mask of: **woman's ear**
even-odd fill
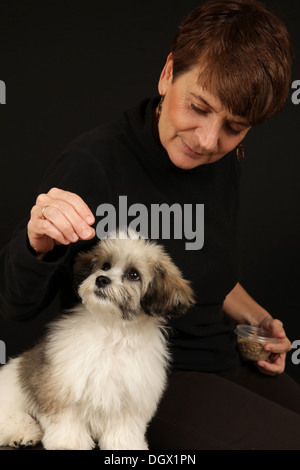
[[[158,90],[160,95],[163,96],[167,93],[168,88],[171,83],[173,79],[173,58],[172,53],[170,53],[167,58],[167,59],[166,63],[161,73],[160,78],[158,84]]]

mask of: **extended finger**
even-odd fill
[[[285,360],[280,356],[273,362],[263,361],[259,361],[257,362],[257,366],[260,370],[262,372],[268,375],[276,375],[280,374],[284,371],[285,365]]]
[[[66,238],[73,242],[79,239],[88,239],[94,236],[94,231],[86,222],[77,212],[71,204],[62,200],[54,199],[51,205],[45,206],[44,211],[44,217],[49,220],[59,228]]]
[[[283,326],[283,324],[280,320],[276,319],[274,319],[271,324],[271,334],[275,337],[279,338],[280,339],[284,339],[286,336]]]
[[[42,207],[37,205],[32,208],[31,213],[31,219],[29,223],[29,231],[32,226],[32,231],[35,235],[46,235],[60,243],[67,244],[65,243],[75,242],[78,240],[78,236],[74,232],[73,228],[69,221],[56,209],[50,205],[46,205]],[[52,202],[48,197],[48,203]]]
[[[64,200],[74,207],[76,211],[89,225],[93,224],[95,220],[93,214],[86,203],[85,203],[81,197],[74,193],[57,188],[53,188],[49,191],[48,195],[53,198],[56,199]]]
[[[94,232],[92,228],[86,224],[71,206],[63,201],[56,200],[52,204],[56,205],[47,205],[44,211],[44,215],[45,219],[52,223],[65,238],[71,242],[76,242],[79,238],[84,239],[88,239],[94,236]]]
[[[280,354],[288,352],[291,350],[291,343],[286,336],[285,339],[280,340],[278,343],[268,343],[264,346],[264,350],[272,352],[272,353],[276,353]]]
[[[29,233],[31,230],[31,226],[34,225],[34,230],[33,228],[34,235],[31,235],[31,243],[34,249],[36,249],[35,245],[42,237],[46,236],[52,239],[56,242],[65,245],[69,245],[70,241],[64,237],[64,235],[58,230],[56,226],[51,223],[50,221],[41,219],[37,219],[29,222],[28,227]]]
[[[34,217],[47,219],[57,226],[58,230],[62,232],[69,241],[74,242],[80,238],[83,239],[87,239],[92,238],[95,234],[94,230],[90,228],[89,224],[86,222],[85,213],[77,213],[81,208],[80,204],[71,205],[71,202],[75,203],[79,200],[83,205],[83,207],[87,207],[80,197],[72,193],[54,188],[46,194],[40,194],[32,211],[32,216]],[[61,199],[52,196],[61,196],[65,199]]]

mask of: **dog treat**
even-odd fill
[[[264,350],[264,345],[267,343],[260,343],[245,339],[241,338],[242,339],[238,339],[238,348],[239,352],[244,359],[251,360],[251,361],[266,360],[271,352]]]
[[[251,326],[245,325],[238,325],[235,330],[238,337],[237,342],[237,347],[240,354],[245,360],[255,361],[262,360],[266,360],[271,353],[263,348],[268,343],[278,343],[279,340],[276,338],[269,337],[267,332],[265,330]]]

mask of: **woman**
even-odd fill
[[[184,237],[165,239],[160,232],[160,241],[192,284],[197,296],[197,304],[185,317],[172,322],[173,332],[170,343],[173,359],[168,388],[148,433],[150,448],[171,449],[300,449],[300,406],[298,402],[299,386],[284,374],[285,357],[291,346],[281,322],[254,301],[237,281],[236,229],[239,189],[239,161],[243,154],[242,142],[250,128],[266,120],[282,109],[290,87],[292,52],[289,36],[283,24],[253,0],[209,1],[191,13],[182,23],[161,75],[158,86],[160,97],[145,101],[126,113],[118,122],[94,129],[75,140],[57,160],[45,179],[30,218],[16,233],[10,245],[1,252],[1,311],[5,317],[25,319],[36,315],[46,307],[59,290],[63,292],[65,307],[76,301],[72,286],[72,264],[75,254],[96,241],[94,225],[97,209],[102,203],[111,204],[120,216],[119,197],[125,194],[128,208],[138,203],[150,209],[156,204],[191,208],[194,218],[197,204],[204,204],[204,247],[187,251]],[[277,345],[268,346],[272,354],[269,361],[258,361],[254,367],[241,363],[237,352],[232,320],[263,327],[282,341]]]

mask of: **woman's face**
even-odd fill
[[[159,136],[161,143],[167,152],[172,162],[178,167],[184,169],[191,169],[203,164],[215,162],[234,149],[243,139],[250,128],[249,124],[245,119],[231,114],[228,110],[224,108],[219,100],[201,87],[198,82],[198,71],[196,67],[177,78],[174,83],[172,79],[173,63],[171,53],[159,80],[159,93],[165,96],[158,125]]]

